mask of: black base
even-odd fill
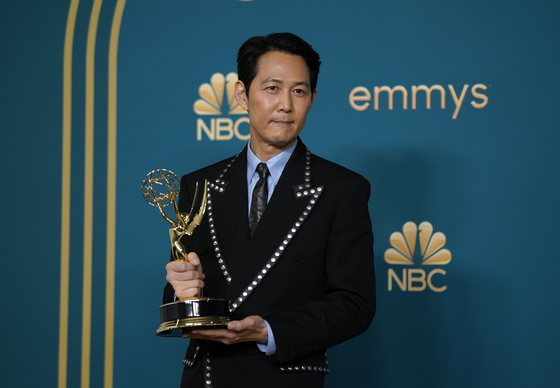
[[[182,301],[178,301],[160,306],[160,318],[161,324],[155,333],[159,336],[170,337],[180,337],[183,330],[195,328],[226,326],[229,321],[229,313],[228,302],[223,299],[218,299],[203,297],[195,297]]]

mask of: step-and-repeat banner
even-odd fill
[[[312,152],[359,172],[372,183],[370,210],[373,223],[378,310],[369,331],[328,351],[330,372],[326,387],[557,387],[560,383],[558,361],[560,357],[558,277],[560,258],[555,242],[560,234],[560,97],[559,4],[551,2],[415,1],[190,0],[186,1],[104,0],[22,1],[0,4],[1,160],[3,180],[1,221],[1,385],[8,387],[174,387],[179,383],[187,340],[155,337],[169,250],[166,221],[142,199],[140,185],[149,170],[166,167],[180,175],[238,153],[248,140],[248,116],[232,104],[231,86],[236,82],[236,51],[249,36],[288,31],[304,37],[321,54],[322,63],[315,103],[301,137]]]

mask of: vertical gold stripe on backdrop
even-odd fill
[[[116,214],[116,184],[117,166],[116,162],[117,152],[117,63],[118,45],[121,23],[126,0],[118,0],[115,9],[111,31],[109,49],[108,78],[108,121],[107,178],[107,189],[106,264],[106,295],[105,328],[105,349],[104,388],[113,388],[114,335],[115,269]]]
[[[95,51],[97,30],[102,0],[95,0],[91,12],[87,38],[86,55],[86,85],[85,108],[85,157],[84,180],[84,230],[83,253],[83,291],[82,314],[82,343],[81,388],[89,388],[90,378],[91,334],[92,282],[92,258],[93,236],[93,181],[94,159],[94,93]]]
[[[71,143],[72,93],[72,62],[74,34],[79,0],[72,0],[69,9],[66,30],[63,63],[63,113],[62,170],[61,219],[61,246],[60,295],[59,328],[58,382],[58,388],[67,388],[68,335],[69,270],[70,260],[70,219],[71,173]]]

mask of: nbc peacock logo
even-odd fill
[[[421,265],[435,266],[438,265],[447,265],[451,260],[452,256],[450,251],[444,247],[446,243],[446,236],[441,232],[433,233],[433,227],[430,222],[424,221],[418,227],[414,222],[410,221],[403,224],[402,232],[395,232],[391,234],[389,241],[392,247],[386,250],[384,256],[385,262],[392,265],[414,265],[415,252],[421,259]],[[434,284],[433,278],[435,274],[445,275],[446,271],[441,268],[436,268],[432,270],[427,274],[425,270],[421,268],[402,268],[401,277],[399,277],[393,268],[388,268],[388,290],[392,292],[394,280],[402,291],[424,291],[427,286],[434,292],[444,292],[448,287],[444,285],[438,286]],[[417,239],[419,244],[419,249],[417,253]]]
[[[220,73],[214,73],[210,79],[210,83],[204,83],[200,85],[198,92],[200,98],[195,101],[193,108],[194,112],[200,116],[219,116],[217,117],[209,117],[209,120],[201,117],[197,118],[197,140],[201,142],[204,133],[209,140],[225,141],[233,139],[234,136],[240,140],[247,141],[250,137],[248,129],[243,130],[239,127],[244,123],[248,124],[249,120],[247,116],[241,117],[234,121],[230,116],[245,115],[248,113],[236,102],[234,95],[235,84],[238,78],[236,73],[230,73],[225,76]],[[225,114],[229,115],[224,117]]]

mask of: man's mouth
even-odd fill
[[[272,120],[273,123],[280,125],[291,125],[293,122],[292,121],[280,120]]]

